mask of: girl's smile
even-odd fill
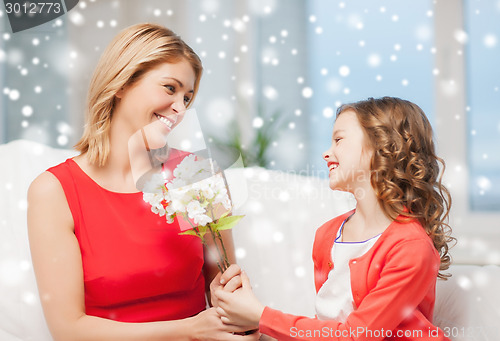
[[[356,115],[353,111],[346,111],[337,117],[334,127],[332,142],[331,146],[323,155],[329,171],[330,184],[330,188],[334,190],[348,191],[353,193],[359,187],[365,187],[370,178],[370,162],[373,151],[367,145],[365,141],[364,131],[360,125]]]

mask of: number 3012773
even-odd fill
[[[9,14],[13,13],[16,14],[27,14],[56,13],[56,14],[61,12],[61,3],[45,2],[31,2],[27,1],[22,4],[18,3],[5,2],[6,13]]]

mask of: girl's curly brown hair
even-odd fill
[[[451,275],[441,273],[449,268],[451,261],[449,253],[449,244],[455,240],[451,235],[451,228],[448,224],[449,213],[451,204],[451,197],[449,191],[442,183],[442,173],[439,166],[441,164],[444,172],[445,164],[443,160],[436,155],[433,139],[433,132],[430,124],[422,109],[412,102],[392,97],[385,97],[377,99],[370,98],[366,100],[341,106],[337,111],[337,117],[345,111],[354,111],[365,133],[369,143],[375,149],[371,162],[371,171],[370,180],[382,208],[387,216],[394,221],[400,215],[409,218],[417,219],[422,225],[431,239],[441,258],[440,270],[438,277],[444,280]]]

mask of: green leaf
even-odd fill
[[[194,229],[190,229],[183,232],[180,232],[179,235],[191,235],[198,236],[196,232],[197,231],[192,230]]]
[[[218,222],[221,218],[222,219],[229,215],[231,212],[230,210],[229,210],[225,212],[219,217]]]
[[[211,226],[214,231],[218,231],[227,230],[232,228],[245,216],[243,215],[238,215],[234,216],[228,216],[218,219],[216,223],[212,223]]]
[[[195,231],[195,229],[190,229],[179,233],[179,235],[191,235],[196,236],[203,240],[204,235],[207,233],[208,229],[208,227],[206,226],[197,226],[198,232]]]

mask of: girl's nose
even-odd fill
[[[330,156],[329,153],[330,155],[329,151],[325,151],[323,154],[323,158],[325,161],[329,161],[328,160]]]

